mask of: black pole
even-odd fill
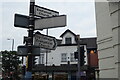
[[[47,62],[48,54],[48,50],[46,48],[46,65],[47,67]],[[46,35],[48,36],[48,28],[46,31]]]
[[[49,75],[48,75],[47,71],[47,67],[48,55],[48,49],[46,49],[46,68],[47,80],[48,80]],[[48,28],[46,31],[46,35],[48,36]]]
[[[78,71],[77,76],[77,80],[80,80],[81,78],[81,68],[80,64],[81,66],[80,59],[80,55],[81,57],[80,52],[80,35],[77,35],[76,37],[78,46],[77,51],[78,49]]]
[[[33,61],[32,63],[33,59],[32,61],[33,58],[32,53],[33,39],[34,25],[34,10],[35,0],[30,0],[30,5],[29,18],[29,24],[28,37],[29,38],[27,46],[28,46],[28,50],[27,48],[28,52],[28,56],[27,54],[28,58],[28,60],[27,65],[28,63],[27,71],[25,77],[27,79],[32,80],[32,73]]]

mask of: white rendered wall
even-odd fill
[[[48,59],[49,60],[48,63],[51,64],[59,65],[62,64],[66,64],[66,62],[61,62],[61,53],[67,53],[67,57],[71,58],[70,57],[70,53],[75,53],[73,52],[77,51],[77,46],[58,46],[54,52],[53,50],[50,54],[49,52]],[[72,64],[77,62],[73,62],[70,64]]]
[[[120,5],[120,4],[116,3],[102,2],[96,2],[95,4],[96,16],[96,20],[97,34],[98,38],[97,36],[98,51],[99,63],[100,74],[100,78],[119,78],[120,80],[120,69],[119,64],[120,66],[119,62],[120,54],[119,49],[120,51],[119,45],[120,41],[119,37],[120,39],[119,33],[120,33],[119,29],[120,31],[119,25],[120,27],[119,23],[120,23],[119,9],[118,5]]]

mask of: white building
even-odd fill
[[[95,2],[96,19],[97,33],[97,39],[98,49],[99,65],[100,74],[100,78],[112,78],[110,79],[115,80],[116,77],[118,79],[116,80],[120,80],[120,4],[119,0],[104,0],[104,2]],[[111,1],[113,1],[115,2],[109,2]],[[119,2],[116,2],[114,1],[118,1]]]
[[[57,48],[54,50],[48,51],[47,60],[47,65],[50,65],[55,64],[53,65],[67,64],[67,61],[70,61],[70,64],[77,64],[77,60],[74,59],[74,52],[78,51],[77,50],[77,44],[75,38],[76,34],[71,31],[69,29],[67,30],[60,36],[62,39],[57,39]],[[86,61],[85,65],[88,65],[88,60],[87,49],[90,48],[97,48],[96,41],[96,37],[92,37],[94,38],[80,38],[81,42],[80,40],[80,45],[83,46],[84,46],[85,52],[85,57],[86,55],[85,60]],[[37,64],[46,64],[46,53],[44,50],[43,54],[41,51],[40,56],[37,56],[38,59],[36,60]],[[26,65],[26,59],[24,56],[24,60],[23,64]]]
[[[34,69],[35,72],[44,72],[46,71],[46,67],[42,65],[44,65],[48,64],[46,65],[49,67],[48,72],[50,72],[50,76],[52,71],[49,69],[54,69],[51,67],[55,67],[58,69],[56,70],[55,68],[55,74],[59,74],[60,71],[61,74],[65,74],[64,73],[68,75],[68,77],[70,77],[66,71],[65,65],[67,65],[70,61],[71,73],[71,77],[76,77],[76,74],[78,70],[77,64],[78,62],[74,57],[74,52],[78,51],[77,50],[77,47],[78,45],[75,39],[76,38],[76,34],[71,31],[68,28],[60,37],[63,39],[57,39],[57,46],[55,50],[52,50],[47,52],[42,50],[42,53],[41,51],[40,56],[36,56],[37,59],[36,60],[37,63],[35,68]],[[80,46],[83,47],[84,47],[85,53],[85,62],[86,62],[84,66],[81,67],[85,70],[80,72],[84,72],[84,77],[89,78],[87,77],[88,75],[90,79],[90,75],[89,74],[93,73],[94,75],[95,76],[91,78],[95,78],[96,77],[94,73],[96,72],[96,69],[98,69],[98,61],[97,52],[96,37],[92,37],[94,38],[80,38]],[[93,58],[91,53],[90,55],[90,51],[93,50],[96,52],[92,55],[94,56]],[[24,63],[23,63],[25,66],[26,59],[24,59]],[[54,65],[54,66],[51,65],[55,64]],[[89,70],[93,69],[92,70],[92,71]],[[64,67],[65,69],[62,68]],[[47,57],[46,55],[47,53]],[[47,63],[46,62],[47,60]]]
[[[57,47],[55,50],[51,50],[48,54],[47,65],[50,65],[55,64],[53,65],[67,64],[68,61],[70,61],[70,64],[77,64],[77,60],[75,60],[74,56],[74,52],[78,51],[77,50],[77,44],[75,40],[75,38],[76,34],[75,34],[71,31],[70,30],[66,30],[60,37],[63,39],[61,40],[57,40],[57,44],[58,42]],[[44,64],[46,64],[46,53],[40,53],[40,55],[42,56],[38,57],[38,59],[37,63]],[[83,45],[85,50],[86,50],[86,44],[81,44],[82,47]],[[87,55],[85,51],[86,60],[86,65],[87,63]]]
[[[0,52],[0,80],[2,77],[2,52]]]

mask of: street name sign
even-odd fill
[[[19,14],[15,14],[14,19],[14,26],[17,27],[28,28],[29,24],[29,16],[27,16]]]
[[[34,15],[37,16],[44,18],[47,17],[58,16],[59,14],[59,12],[52,10],[42,7],[35,5],[34,8]]]
[[[28,46],[21,45],[23,46],[18,46],[17,49],[17,55],[20,56],[27,56],[28,54]],[[32,46],[32,55],[36,56],[40,56],[40,47],[36,46]]]
[[[36,32],[34,36],[34,45],[36,46],[40,46],[38,47],[50,50],[55,50],[57,46],[56,38],[54,37],[49,36],[41,34],[42,33]]]
[[[19,14],[15,14],[14,19],[14,26],[17,27],[25,28],[29,28],[29,16]],[[38,17],[34,17],[35,20],[40,18],[38,18]]]
[[[52,28],[61,27],[65,27],[66,25],[66,15],[59,15],[61,16],[52,17],[40,19],[35,20],[35,28],[36,30],[43,29]]]

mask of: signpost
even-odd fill
[[[66,15],[58,15],[60,16],[46,18],[42,19],[35,18],[35,29],[38,30],[50,28],[62,27],[66,26]],[[26,28],[30,28],[29,25],[29,16],[27,16],[19,14],[15,14],[14,22],[14,26],[17,27]]]
[[[36,16],[43,17],[41,18],[49,17],[58,16],[59,14],[59,12],[52,10],[42,7],[35,5],[34,8],[34,15]]]
[[[62,15],[60,16],[52,17],[48,18],[40,19],[35,20],[35,28],[36,30],[43,29],[52,28],[61,27],[65,27],[66,25],[66,15]]]
[[[34,45],[36,46],[40,46],[38,47],[51,50],[55,50],[57,45],[57,43],[55,37],[47,36],[42,34],[38,32],[36,32],[34,39]]]
[[[21,14],[15,14],[14,25],[16,27],[20,27],[29,29],[28,30],[28,37],[25,37],[24,43],[26,43],[26,46],[18,46],[18,55],[23,56],[27,56],[28,58],[28,66],[26,70],[27,70],[25,76],[25,80],[32,80],[32,70],[34,61],[32,60],[34,60],[34,56],[35,56],[39,55],[40,51],[40,48],[42,48],[50,50],[55,50],[57,45],[57,43],[55,37],[48,36],[41,34],[38,32],[35,34],[34,39],[34,45],[33,42],[33,36],[34,30],[38,30],[51,28],[60,27],[65,27],[66,25],[66,15],[59,15],[59,12],[52,10],[42,7],[35,5],[35,0],[30,0],[30,5],[29,16],[19,15]],[[40,47],[35,47],[38,46]]]

